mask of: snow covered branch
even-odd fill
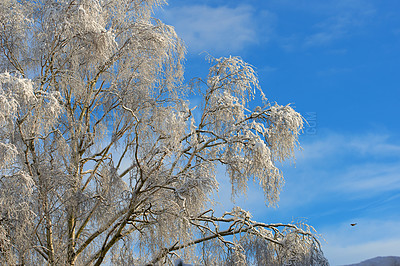
[[[220,178],[230,179],[233,197],[246,192],[249,181],[257,182],[263,189],[267,206],[276,206],[285,179],[276,162],[292,159],[303,125],[303,117],[289,105],[272,104],[261,90],[255,70],[239,57],[209,58],[210,68],[208,76],[185,85],[183,79],[184,44],[172,27],[153,17],[153,11],[167,2],[160,0],[2,0],[0,7],[0,264],[9,265],[139,265],[147,263],[170,264],[179,256],[194,263],[213,264],[230,264],[255,263],[273,265],[300,263],[326,265],[314,230],[305,224],[270,224],[251,220],[250,214],[238,207],[218,217],[209,209],[213,202],[212,194],[218,191]],[[216,176],[216,168],[226,167],[227,176]],[[200,103],[195,107],[193,99],[200,99]]]

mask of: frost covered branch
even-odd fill
[[[155,9],[167,2],[160,0],[2,0],[0,7],[0,265],[140,265],[152,261],[157,264],[171,264],[177,256],[196,263],[211,264],[254,263],[280,265],[307,261],[322,265],[326,264],[313,230],[306,225],[270,224],[253,221],[248,213],[238,208],[219,217],[208,211],[213,202],[212,195],[219,190],[218,178],[229,178],[233,197],[246,192],[249,180],[257,183],[263,188],[266,206],[276,206],[284,180],[282,173],[276,166],[277,162],[293,159],[304,119],[289,105],[271,104],[262,91],[254,68],[238,57],[218,58],[209,57],[210,68],[208,76],[185,85],[183,81],[183,66],[185,47],[173,28],[152,17]],[[217,178],[216,168],[223,166],[228,174]],[[261,97],[263,106],[254,106],[255,97]],[[202,98],[197,107],[191,100]]]
[[[236,253],[235,256],[244,259],[243,261],[237,260],[231,262],[237,265],[249,263],[251,259],[256,265],[329,265],[323,256],[320,247],[320,243],[313,233],[314,229],[308,225],[300,224],[304,229],[294,224],[268,224],[252,221],[249,213],[236,207],[232,212],[227,212],[221,217],[215,217],[210,209],[211,214],[204,213],[197,217],[190,220],[191,224],[198,228],[201,233],[202,237],[187,243],[181,244],[176,243],[170,247],[163,250],[150,262],[154,264],[158,262],[168,255],[176,255],[172,252],[194,245],[203,244],[214,241],[216,239],[228,248],[228,252],[236,251],[243,252],[240,256]],[[256,254],[249,254],[249,250],[245,246],[253,245],[255,249],[265,250]],[[225,262],[232,259],[228,254],[223,257]],[[215,260],[206,263],[223,263]],[[227,240],[228,236],[233,236],[232,240]],[[207,251],[215,253],[215,249]],[[223,225],[224,229],[220,229]]]

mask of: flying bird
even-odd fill
[[[353,226],[357,225],[357,223],[352,223],[349,225]]]

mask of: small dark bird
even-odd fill
[[[353,226],[357,225],[357,223],[352,223],[349,225]]]

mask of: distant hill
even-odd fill
[[[396,256],[392,256],[380,257],[381,256],[366,260],[356,264],[344,265],[345,266],[400,266],[400,257]]]

